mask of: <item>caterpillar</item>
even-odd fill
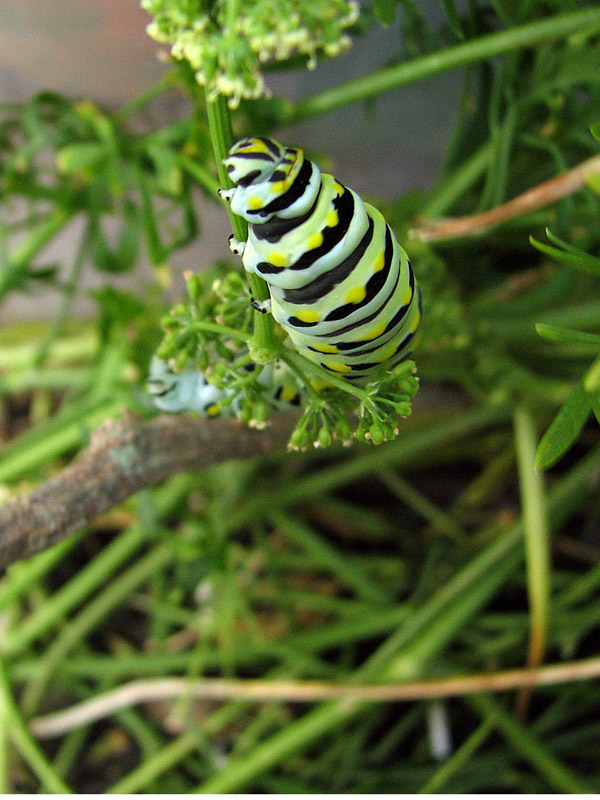
[[[232,211],[249,222],[247,241],[241,242],[230,236],[231,251],[241,256],[245,270],[263,277],[269,287],[270,299],[252,303],[261,312],[270,312],[286,332],[293,348],[331,373],[362,384],[382,369],[389,371],[408,358],[421,318],[421,296],[408,258],[382,214],[331,175],[324,173],[298,148],[286,147],[264,136],[243,139],[234,144],[224,162],[234,187],[220,190],[221,197],[230,203]],[[240,406],[235,400],[228,405],[231,394],[210,384],[202,372],[188,368],[175,373],[168,363],[154,357],[147,386],[155,405],[166,412],[191,411],[203,416],[237,412]],[[267,389],[272,406],[298,405],[302,387],[286,365],[278,362],[264,366],[258,379]]]
[[[232,402],[228,402],[232,396],[231,390],[219,388],[208,381],[202,371],[191,368],[185,368],[176,372],[168,362],[155,356],[151,361],[146,386],[155,406],[161,410],[170,413],[191,412],[203,417],[212,417],[223,413],[227,415],[237,415],[239,411],[239,398],[234,398]],[[267,388],[270,404],[275,407],[285,408],[300,405],[300,387],[295,377],[281,361],[263,366],[257,380]],[[251,363],[247,368],[251,371],[256,367]]]
[[[169,413],[192,412],[204,417],[214,416],[220,413],[219,403],[224,397],[224,392],[208,382],[205,376],[201,371],[193,369],[182,369],[176,373],[168,362],[155,356],[150,363],[149,375],[146,381],[146,389],[151,396],[155,406],[161,410]]]
[[[224,163],[234,188],[219,191],[222,198],[229,202],[233,212],[249,221],[249,233],[245,243],[230,237],[231,251],[241,256],[245,270],[263,278],[269,286],[270,299],[254,305],[264,312],[270,312],[286,332],[296,350],[328,371],[359,382],[370,378],[381,368],[390,370],[410,355],[412,343],[421,319],[420,295],[408,257],[381,213],[331,175],[323,172],[298,148],[286,147],[267,137],[244,138],[232,146]]]

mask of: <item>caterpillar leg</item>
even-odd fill
[[[225,189],[219,189],[218,192],[219,197],[225,201],[230,202],[235,192],[235,187]]]
[[[253,308],[263,314],[271,312],[271,301],[272,300],[268,299],[261,301],[256,300],[254,297],[251,297],[251,304]]]
[[[242,256],[245,248],[246,242],[241,242],[234,237],[236,236],[231,235],[228,240],[230,249],[235,255]]]

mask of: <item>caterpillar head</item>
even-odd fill
[[[286,154],[286,149],[278,143],[266,137],[254,137],[238,141],[230,150],[228,156],[224,161],[230,179],[237,186],[245,187],[267,181],[281,164]]]

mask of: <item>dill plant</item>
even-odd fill
[[[512,695],[444,697],[436,709],[418,693],[423,682],[463,675],[479,693],[487,676],[546,658],[565,669],[598,666],[598,427],[585,421],[598,412],[598,195],[591,188],[475,236],[409,247],[425,293],[425,318],[417,359],[423,384],[448,388],[405,423],[403,436],[383,447],[271,456],[173,476],[161,487],[144,491],[87,528],[9,570],[1,585],[2,790],[88,791],[90,787],[126,792],[480,792],[598,792],[598,691],[591,680],[548,685],[515,710]],[[165,277],[170,254],[194,237],[191,188],[200,185],[203,200],[217,197],[211,146],[227,149],[227,102],[241,103],[232,121],[237,135],[288,124],[457,67],[465,68],[463,90],[446,159],[432,189],[391,203],[385,213],[401,236],[422,217],[464,216],[505,201],[595,155],[600,89],[599,9],[578,2],[444,3],[445,23],[434,30],[416,3],[383,1],[363,8],[363,19],[400,17],[405,42],[399,62],[296,103],[221,95],[206,106],[192,67],[181,61],[167,79],[114,115],[47,92],[21,107],[3,107],[0,125],[0,179],[4,195],[26,211],[16,224],[2,226],[2,297],[51,285],[64,293],[62,313],[50,327],[2,330],[0,341],[2,419],[9,436],[0,465],[3,495],[18,495],[65,463],[102,419],[122,414],[123,405],[148,414],[140,403],[142,375],[155,347],[163,301],[106,286],[113,272],[129,270],[141,243],[148,247],[158,280]],[[314,704],[223,702],[218,707],[179,700],[164,716],[158,703],[122,708],[107,721],[77,726],[50,743],[31,734],[42,711],[102,697],[131,679],[213,675],[273,681],[281,678],[359,687],[384,680],[414,688],[413,703],[375,706],[365,701]],[[257,327],[242,272],[228,269],[188,278],[186,298],[167,316],[162,353],[183,368],[197,360],[219,382],[248,390],[248,420],[264,423],[264,398],[254,394],[235,361],[279,351],[278,333]],[[194,101],[190,119],[144,131],[128,124],[130,113],[174,85]],[[44,258],[44,247],[78,214],[86,231],[66,285]],[[100,312],[95,324],[73,324],[68,310],[86,269],[106,283],[96,296]],[[326,413],[318,397],[306,440],[327,444],[332,430],[344,442],[351,434]],[[440,764],[427,743],[433,717],[452,733],[454,748]],[[260,59],[255,52],[247,63],[248,91],[255,91]],[[111,214],[123,235],[110,245],[102,225]],[[159,9],[182,8],[181,25],[200,4],[173,1]],[[543,429],[552,433],[538,451],[538,467],[551,470],[547,478],[534,471],[534,455]],[[368,417],[363,425],[376,439],[381,434]],[[180,213],[175,231],[164,209]],[[12,746],[23,762],[4,756]]]

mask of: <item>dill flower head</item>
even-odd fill
[[[242,98],[251,99],[269,95],[261,70],[263,64],[274,61],[284,61],[295,54],[306,55],[308,69],[316,67],[317,53],[321,50],[328,56],[335,56],[350,47],[350,39],[343,31],[358,19],[359,9],[356,0],[212,0],[141,0],[142,5],[154,18],[146,30],[156,41],[170,45],[173,57],[187,60],[195,71],[197,81],[206,87],[211,100],[222,94],[229,98],[229,107],[236,108]]]

